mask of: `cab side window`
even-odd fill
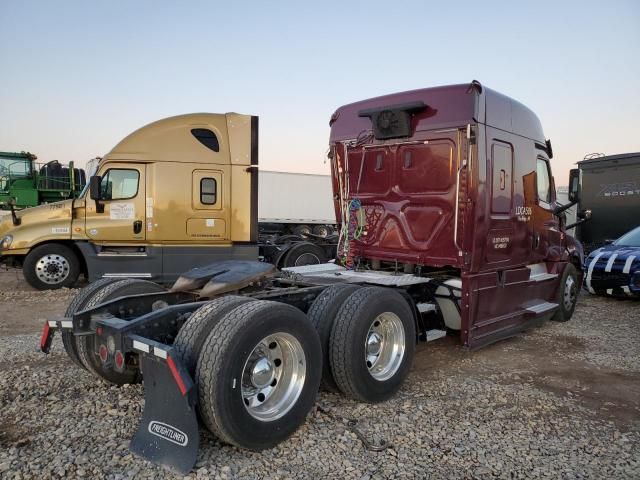
[[[139,171],[130,169],[110,169],[102,176],[101,185],[101,197],[105,200],[121,200],[134,198],[137,194],[139,181]]]
[[[547,203],[547,204],[551,202],[551,193],[550,188],[551,184],[550,179],[548,162],[544,159],[538,158],[537,161],[536,174],[537,188],[538,200]]]

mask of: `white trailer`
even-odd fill
[[[277,231],[284,233],[304,234],[313,233],[323,237],[335,231],[336,222],[331,181],[330,175],[325,175],[268,171],[260,171],[258,186],[258,215],[261,229],[265,231]]]

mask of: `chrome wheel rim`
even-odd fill
[[[35,265],[35,272],[38,279],[47,284],[57,284],[62,282],[69,276],[70,268],[68,260],[64,257],[58,254],[49,254],[40,258]]]
[[[368,331],[365,341],[365,361],[369,372],[376,381],[385,381],[392,377],[399,369],[405,354],[405,336],[404,327],[399,317],[395,314],[391,312],[386,312],[377,316],[372,323]]]
[[[311,253],[305,253],[297,258],[295,262],[295,266],[301,266],[319,264],[321,263],[320,260],[315,254]]]
[[[576,293],[575,282],[572,276],[568,276],[566,280],[565,285],[563,299],[565,310],[570,310],[575,302],[576,298]]]
[[[306,373],[306,360],[304,351],[299,341],[289,333],[279,332],[263,338],[254,348],[246,360],[242,374],[242,400],[249,414],[255,419],[267,422],[277,420],[286,414],[296,403],[303,389]]]

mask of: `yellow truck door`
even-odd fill
[[[204,242],[224,241],[229,239],[229,208],[225,204],[225,186],[223,180],[223,174],[222,170],[201,169],[192,171],[192,213],[186,224],[186,233],[190,240],[198,240]]]
[[[101,195],[103,199],[98,202],[104,207],[102,212],[97,206],[95,201],[87,199],[85,226],[86,235],[95,242],[118,242],[133,243],[145,240],[145,165],[128,163],[108,163],[100,174],[102,178],[101,185]]]

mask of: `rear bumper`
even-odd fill
[[[126,358],[136,354],[139,367],[144,373],[144,385],[145,397],[143,417],[130,444],[130,451],[148,460],[168,467],[184,475],[188,474],[195,464],[199,446],[198,419],[196,414],[197,392],[193,379],[182,362],[179,354],[172,346],[132,333],[129,322],[114,317],[87,321],[80,315],[45,321],[39,348],[45,353],[49,353],[54,333],[58,331],[81,335],[95,335],[95,348],[104,368],[122,372]]]

